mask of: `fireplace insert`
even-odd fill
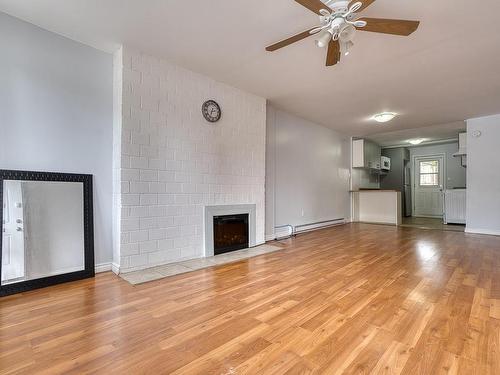
[[[216,255],[238,250],[248,248],[249,246],[249,214],[240,214],[236,215],[214,216],[213,220],[214,242],[214,255]]]

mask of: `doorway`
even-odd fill
[[[414,157],[413,170],[413,184],[414,188],[413,199],[413,216],[417,217],[434,218],[442,218],[444,210],[443,205],[443,196],[445,176],[445,157],[441,153],[440,155],[418,156]]]

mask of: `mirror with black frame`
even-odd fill
[[[2,219],[1,258],[0,268],[1,272],[0,296],[94,276],[93,230],[92,209],[92,176],[88,175],[0,170],[0,193],[2,201],[1,213]]]

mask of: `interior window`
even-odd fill
[[[420,161],[419,174],[420,172],[420,186],[439,186],[439,160],[428,160],[426,161]]]

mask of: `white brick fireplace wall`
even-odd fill
[[[115,73],[123,79],[115,78],[115,91],[122,91],[120,110],[115,110],[115,137],[119,137],[115,150],[115,193],[118,198],[115,208],[116,225],[115,238],[115,261],[122,272],[203,256],[204,252],[204,206],[221,205],[256,204],[256,243],[264,243],[264,211],[266,99],[246,93],[185,69],[123,47],[115,56]],[[222,107],[222,119],[214,125],[205,121],[201,113],[202,102],[214,98]]]

